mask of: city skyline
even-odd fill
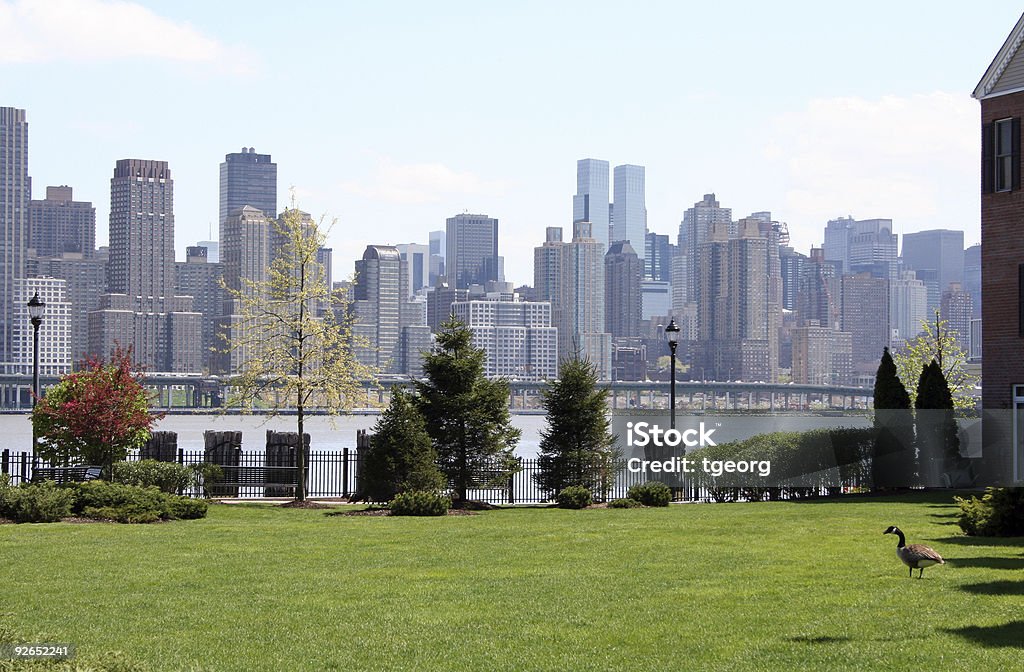
[[[272,155],[280,168],[280,200],[294,184],[301,209],[340,219],[330,237],[336,278],[346,278],[367,244],[427,243],[427,234],[458,212],[485,212],[503,222],[501,248],[512,283],[529,283],[529,259],[548,225],[571,229],[576,160],[589,157],[646,167],[648,230],[674,237],[685,210],[711,191],[739,217],[766,209],[788,224],[795,249],[806,253],[827,220],[852,214],[857,219],[892,218],[896,234],[935,228],[964,229],[967,246],[978,241],[977,108],[969,93],[1019,10],[1015,7],[929,6],[929,13],[885,5],[885,26],[871,4],[839,17],[801,7],[751,8],[741,20],[727,9],[687,8],[648,4],[623,18],[604,5],[567,5],[555,11],[531,7],[497,10],[460,4],[408,11],[401,21],[372,8],[318,8],[300,21],[284,21],[279,7],[138,5],[85,0],[56,9],[0,2],[0,33],[9,47],[0,53],[0,74],[11,96],[3,104],[27,110],[33,143],[28,165],[38,199],[46,186],[66,184],[97,208],[97,243],[106,243],[108,208],[104,185],[111,163],[127,156],[166,161],[176,168],[177,259],[188,246],[217,234],[219,165],[226,153],[253,146]],[[565,30],[578,21],[604,35],[622,20],[625,51],[589,52],[592,67],[569,82],[564,76],[588,32]],[[122,82],[144,72],[167,85],[159,105],[141,107]],[[568,104],[581,90],[621,79],[617,95],[579,106]],[[272,101],[237,105],[238,88],[282,91]],[[71,23],[81,10],[102,26],[72,39]],[[261,45],[289,45],[303,27],[310,30],[305,49],[275,49],[273,59]],[[455,107],[433,103],[468,92],[474,95]],[[499,39],[517,31],[528,39]]]

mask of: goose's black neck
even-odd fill
[[[898,534],[898,548],[902,548],[905,547],[905,536],[903,532],[897,527],[894,531],[897,536]]]

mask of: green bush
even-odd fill
[[[655,481],[649,481],[644,483],[631,486],[627,492],[627,497],[636,501],[645,506],[658,507],[668,506],[672,498],[672,493],[670,488],[663,483]]]
[[[208,501],[179,496],[171,496],[169,500],[167,509],[172,519],[179,519],[183,520],[205,518],[208,512]]]
[[[141,460],[129,462],[117,462],[112,467],[112,481],[132,486],[145,487],[155,486],[165,493],[174,494],[180,493],[190,486],[193,479],[191,470],[186,466],[171,462],[164,462],[153,460]]]
[[[224,475],[222,467],[216,464],[206,462],[191,465],[191,469],[193,481],[201,488],[205,497],[211,497],[213,487],[218,483],[223,481]]]
[[[583,486],[570,486],[561,490],[558,494],[556,500],[559,508],[572,509],[582,509],[592,504],[593,500],[592,494],[588,488]]]
[[[620,498],[611,501],[608,505],[609,508],[621,508],[625,509],[630,508],[637,508],[642,507],[641,503],[633,499],[627,498]]]
[[[86,517],[129,523],[143,523],[184,518],[196,518],[205,516],[207,509],[206,502],[191,500],[187,498],[162,492],[154,486],[144,488],[117,483],[112,483],[98,480],[79,484],[77,488],[77,499],[75,510]]]
[[[958,523],[965,534],[980,536],[1024,536],[1024,488],[1017,488],[988,488],[985,495],[980,500],[972,495],[969,499],[955,498],[960,508]]]
[[[56,522],[71,515],[75,497],[73,491],[56,485],[51,481],[38,484],[27,484],[17,488],[5,488],[0,503],[0,514],[19,523],[33,523]]]
[[[446,514],[451,505],[451,499],[435,491],[410,490],[397,494],[389,503],[390,515],[401,516],[441,516]]]

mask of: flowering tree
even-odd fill
[[[130,350],[116,348],[108,363],[97,357],[88,357],[82,370],[66,375],[37,402],[32,414],[33,429],[39,440],[38,455],[53,465],[81,464],[100,465],[108,469],[115,462],[125,459],[129,450],[141,447],[149,437],[151,428],[164,415],[149,413],[149,396],[141,383],[142,373],[133,367]]]

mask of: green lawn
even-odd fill
[[[0,583],[8,627],[77,644],[82,658],[117,649],[157,670],[838,670],[1020,670],[1024,659],[1024,539],[974,539],[961,536],[948,494],[885,500],[671,506],[667,509],[577,511],[518,509],[436,519],[328,516],[322,511],[271,508],[259,505],[211,507],[209,519],[152,525],[72,524],[0,526]],[[881,534],[890,523],[901,526],[911,542],[932,544],[949,562],[911,580],[895,556],[895,537]]]

